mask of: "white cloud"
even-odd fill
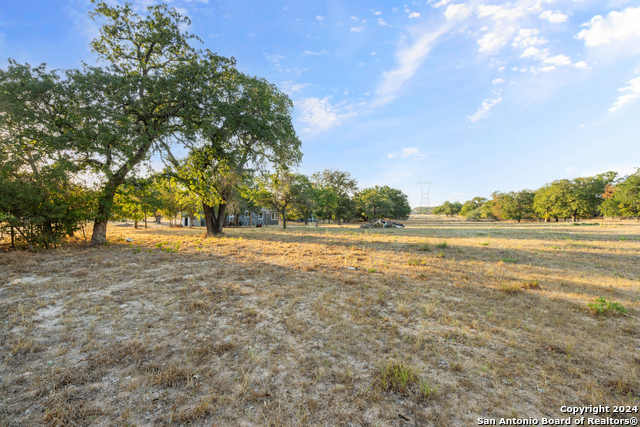
[[[640,7],[629,7],[621,12],[613,11],[608,14],[606,18],[598,15],[585,24],[588,28],[579,32],[576,37],[585,41],[585,45],[591,47],[598,46],[616,41],[623,41],[635,36],[640,36]]]
[[[504,82],[505,81],[501,78],[497,78],[492,81],[493,84],[499,84]]]
[[[436,3],[432,5],[432,7],[437,8],[439,8],[446,5],[450,3],[451,0],[441,0]]]
[[[481,39],[477,40],[477,44],[479,45],[479,52],[490,52],[494,51],[507,44],[507,43],[511,37],[512,32],[516,30],[511,27],[506,29],[497,29],[484,35]]]
[[[520,56],[522,58],[529,58],[531,57],[538,60],[544,60],[549,56],[549,52],[548,49],[540,49],[534,46],[526,48]]]
[[[277,67],[280,67],[280,63],[279,65],[280,60],[285,58],[284,56],[275,54],[271,55],[269,55],[265,54],[265,59],[270,62],[275,63],[273,64]]]
[[[417,18],[420,17],[420,13],[416,12],[411,12],[413,13],[410,13],[408,17],[409,17],[409,19],[413,18]]]
[[[421,154],[418,148],[414,147],[408,147],[404,148],[403,147],[401,152],[397,152],[387,153],[387,157],[390,159],[397,158],[401,158],[405,159],[410,158],[421,160],[427,157],[427,155]]]
[[[316,15],[316,19],[319,21],[322,21],[326,19],[326,17],[319,15],[317,17]]]
[[[359,21],[359,18],[355,16],[351,16],[351,19],[357,21]]]
[[[542,37],[538,37],[539,30],[535,29],[520,29],[515,37],[514,37],[512,45],[514,47],[518,47],[524,49],[531,46],[539,46],[548,43],[548,41]]]
[[[559,66],[568,66],[572,65],[570,58],[564,55],[557,55],[552,57],[546,58],[543,62],[543,64],[549,64]]]
[[[435,31],[423,33],[411,46],[399,49],[397,53],[397,59],[398,65],[396,69],[383,73],[383,78],[376,91],[377,97],[375,104],[379,105],[387,102],[394,98],[396,93],[403,85],[407,80],[413,76],[428,54],[434,47],[439,37],[450,29],[450,25],[444,25]]]
[[[626,95],[621,95],[609,110],[612,112],[617,110],[621,108],[621,106],[631,101],[640,97],[640,77],[638,77],[629,81],[625,87],[619,89],[619,92],[625,93],[628,92]]]
[[[376,16],[381,14],[381,12],[380,11],[377,11],[373,12]]]
[[[386,26],[388,25],[384,20],[383,18],[378,18],[378,25],[382,26]]]
[[[285,81],[283,82],[282,83],[282,87],[283,91],[289,94],[296,92],[298,92],[305,88],[309,86],[311,86],[311,84],[294,83],[293,81]]]
[[[452,4],[447,7],[444,13],[445,17],[450,20],[455,19],[460,19],[465,18],[471,13],[472,9],[470,6],[463,4]]]
[[[578,61],[580,62],[575,63],[575,67],[579,69],[589,69],[588,64],[582,61]]]
[[[479,18],[489,17],[495,20],[499,20],[506,19],[512,20],[521,16],[522,16],[523,12],[517,8],[510,9],[500,5],[486,5],[482,4],[477,7],[477,13]]]
[[[301,116],[299,120],[308,126],[303,131],[311,133],[315,133],[327,131],[336,126],[341,125],[341,119],[347,118],[355,115],[355,113],[343,113],[344,108],[340,105],[331,105],[329,96],[322,99],[311,97],[294,102],[296,106],[302,108]]]
[[[502,102],[502,98],[499,96],[493,100],[485,99],[478,110],[474,115],[468,117],[468,121],[474,122],[478,120],[487,116],[491,108],[498,103]]]
[[[323,49],[319,52],[315,52],[307,50],[306,50],[301,54],[306,55],[310,55],[319,56],[329,54],[329,52]]]
[[[352,27],[351,30],[353,32],[361,33],[365,28],[366,27]]]
[[[545,19],[549,21],[551,23],[558,23],[567,22],[568,20],[568,16],[559,11],[553,11],[547,10],[542,12],[539,16],[540,19]]]

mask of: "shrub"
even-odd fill
[[[596,315],[605,315],[612,314],[610,315],[621,314],[626,314],[627,311],[620,303],[611,301],[606,301],[604,297],[597,298],[595,303],[589,303],[588,306],[592,313]]]

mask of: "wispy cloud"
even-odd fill
[[[400,152],[395,152],[387,153],[387,157],[390,159],[397,158],[408,159],[410,158],[419,160],[423,159],[428,156],[420,153],[418,148],[414,147],[406,147],[402,148]]]
[[[617,102],[608,110],[612,112],[617,110],[621,108],[625,104],[634,100],[640,97],[640,77],[638,77],[629,81],[625,87],[619,89],[619,92],[626,93],[617,98]]]
[[[284,56],[276,54],[270,54],[272,55],[266,54],[265,55],[265,59],[268,61],[273,63],[276,67],[280,67],[280,60],[285,58]]]
[[[329,52],[323,49],[319,52],[314,52],[309,50],[305,50],[305,51],[301,53],[304,55],[310,55],[319,56],[329,54]]]
[[[285,93],[291,94],[295,92],[299,92],[305,88],[311,86],[311,84],[305,83],[295,83],[292,81],[284,81],[281,85],[282,88]]]
[[[493,100],[485,99],[478,110],[474,115],[468,117],[468,121],[475,122],[478,120],[487,116],[490,110],[493,106],[502,102],[502,98],[499,96]]]
[[[559,11],[553,11],[547,10],[542,12],[539,16],[540,19],[544,19],[549,21],[551,23],[558,23],[567,22],[568,20],[568,16]]]
[[[447,24],[434,31],[421,33],[413,44],[399,49],[396,55],[398,66],[393,70],[383,73],[381,82],[376,91],[377,98],[374,102],[374,105],[381,105],[395,98],[395,97],[406,81],[414,75],[429,53],[437,43],[439,37],[445,33],[450,29],[450,25]]]
[[[366,27],[352,27],[351,30],[353,32],[361,33],[365,28]]]
[[[314,134],[327,131],[334,127],[342,124],[341,120],[357,115],[351,111],[349,107],[343,104],[331,104],[331,98],[328,96],[322,99],[314,97],[307,98],[294,102],[296,107],[300,107],[302,111],[299,121],[306,124],[305,132]]]

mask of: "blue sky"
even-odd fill
[[[442,0],[406,2],[382,1],[328,1],[324,2],[176,0],[167,3],[192,19],[190,31],[202,37],[205,47],[222,55],[235,57],[241,71],[268,79],[290,95],[295,104],[294,123],[303,144],[302,174],[329,168],[349,171],[363,187],[386,184],[405,191],[414,207],[420,203],[419,181],[435,181],[430,194],[432,206],[447,200],[463,201],[476,196],[488,197],[493,191],[535,189],[556,179],[571,178],[614,170],[626,175],[640,165],[640,6],[639,1],[551,0],[524,0],[509,2]],[[34,65],[45,62],[54,68],[78,68],[82,62],[96,62],[88,43],[97,34],[98,24],[88,19],[89,0],[37,1],[5,1],[0,8],[0,66],[6,66],[6,57]],[[134,0],[141,13],[153,0]]]

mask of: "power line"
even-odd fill
[[[430,206],[429,193],[432,185],[436,184],[435,182],[429,181],[420,181],[416,184],[419,185],[421,190],[421,197],[420,204],[419,208],[430,208]]]

